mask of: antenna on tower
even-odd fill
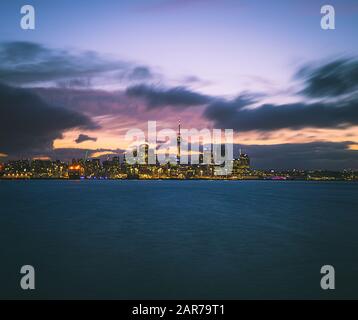
[[[181,148],[181,131],[180,133],[181,127],[181,123],[179,118],[178,126],[178,130],[177,143],[177,164],[180,164]]]

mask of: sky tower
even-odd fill
[[[181,123],[179,119],[178,127],[177,142],[177,162],[178,166],[180,164],[181,146]]]

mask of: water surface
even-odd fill
[[[0,181],[0,298],[106,298],[129,299],[173,299],[311,298],[358,298],[358,184],[347,182],[238,181]],[[336,290],[328,292],[320,289],[320,267],[327,263],[336,268]],[[36,272],[36,290],[26,292],[20,289],[20,267],[26,264],[34,265]]]

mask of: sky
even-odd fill
[[[355,37],[358,26],[358,2],[353,0],[328,1],[336,11],[336,30],[321,30],[321,6],[328,3],[315,0],[272,1],[238,0],[160,0],[102,1],[34,0],[30,1],[6,0],[0,3],[0,112],[7,121],[0,127],[0,161],[15,158],[62,158],[83,157],[87,150],[93,156],[121,153],[126,146],[123,138],[127,130],[134,128],[145,129],[148,120],[157,121],[159,128],[176,128],[179,118],[184,128],[218,128],[235,130],[235,143],[251,156],[253,165],[258,168],[358,169],[358,42]],[[30,3],[35,8],[36,30],[20,29],[20,7]]]

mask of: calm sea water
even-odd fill
[[[346,182],[326,182],[214,181],[0,181],[0,298],[60,298],[179,299],[299,298],[358,298],[358,184]],[[326,264],[334,265],[336,272],[336,290],[327,292],[320,289],[320,267]],[[26,264],[34,265],[36,272],[36,290],[24,292],[20,288],[20,267]]]

